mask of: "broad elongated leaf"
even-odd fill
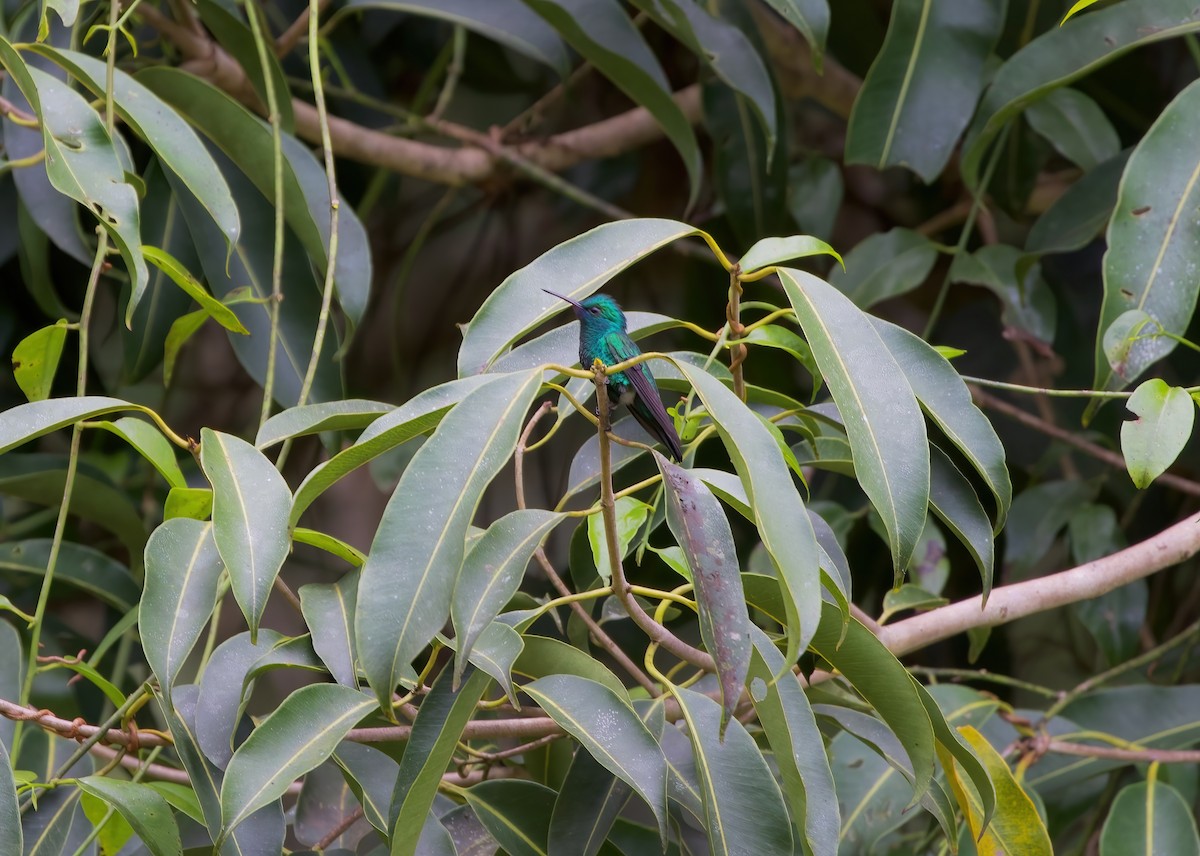
[[[792,269],[780,269],[780,279],[805,332],[845,426],[853,454],[857,479],[881,518],[888,533],[897,582],[908,565],[924,525],[929,487],[929,456],[925,425],[911,387],[869,318],[836,289],[812,275]]]
[[[1192,810],[1178,790],[1153,775],[1146,781],[1127,785],[1119,792],[1110,809],[1101,834],[1099,848],[1100,856],[1124,856],[1166,854],[1189,856],[1200,853],[1200,840]]]
[[[877,318],[871,318],[872,324],[901,369],[923,410],[972,465],[991,491],[996,501],[997,511],[994,530],[998,532],[1003,527],[1012,499],[1012,487],[1005,461],[1004,449],[990,422],[974,404],[964,382],[948,361],[920,338],[898,326]]]
[[[207,314],[229,331],[246,335],[248,331],[232,309],[208,293],[200,282],[194,278],[183,265],[166,251],[158,248],[147,246],[142,249],[146,258],[165,274],[182,290],[198,303]]]
[[[399,767],[395,760],[383,752],[368,745],[344,740],[331,758],[342,770],[344,776],[363,808],[365,817],[370,824],[382,833],[387,834],[389,827],[388,812]]]
[[[702,370],[681,363],[679,368],[693,385],[715,423],[740,477],[754,515],[760,537],[778,571],[779,584],[784,595],[788,636],[788,663],[794,662],[811,638],[820,620],[820,572],[818,546],[806,511],[775,438],[752,411],[719,381]]]
[[[983,597],[985,604],[993,583],[995,554],[995,541],[991,523],[970,482],[958,469],[952,460],[938,447],[930,446],[930,507],[938,518],[955,534],[967,549],[980,570]]]
[[[254,447],[237,437],[205,428],[201,433],[201,463],[213,489],[213,527],[216,544],[229,571],[232,590],[250,628],[251,638],[255,638],[270,590],[290,548],[287,527],[291,498],[285,481],[272,464]]]
[[[574,675],[604,686],[629,703],[629,692],[618,678],[602,663],[578,648],[554,638],[529,634],[524,636],[525,646],[514,667],[517,672],[535,679],[556,675]]]
[[[125,441],[155,467],[172,488],[186,488],[186,481],[175,458],[174,448],[158,428],[146,421],[133,417],[124,417],[114,421],[105,420],[95,423],[96,427],[109,431]]]
[[[125,261],[132,285],[126,324],[148,281],[148,273],[141,251],[140,228],[137,192],[124,179],[125,174],[113,143],[100,116],[83,97],[49,74],[28,66],[8,41],[0,36],[0,60],[40,118],[46,155],[46,172],[55,189],[86,207],[110,235]]]
[[[840,818],[837,797],[825,745],[807,698],[796,677],[789,670],[775,682],[774,676],[781,673],[785,665],[775,647],[761,630],[753,628],[754,652],[750,666],[751,698],[773,752],[796,829],[815,856],[837,856],[839,840]]]
[[[388,403],[358,399],[349,399],[302,406],[288,409],[269,418],[259,430],[255,438],[255,446],[264,449],[288,439],[328,431],[348,430],[365,428],[383,415],[396,410],[395,406]]]
[[[829,26],[830,12],[827,0],[764,0],[769,5],[802,34],[808,43],[813,53],[814,64],[819,72],[822,67],[822,60]]]
[[[288,638],[276,631],[263,628],[255,642],[251,642],[248,633],[244,632],[227,639],[218,646],[207,663],[200,682],[198,697],[195,703],[194,731],[198,748],[220,769],[224,769],[233,755],[233,742],[236,730],[252,690],[252,681],[248,678],[250,671],[258,661],[286,642]]]
[[[1050,208],[1035,221],[1029,232],[1026,242],[1026,252],[1040,254],[1072,251],[1086,246],[1104,229],[1108,222],[1117,199],[1118,186],[1129,152],[1123,152],[1086,173],[1052,204]]]
[[[1016,247],[1002,244],[992,244],[982,247],[974,253],[961,253],[956,255],[946,276],[951,283],[964,282],[984,287],[996,294],[1003,306],[1001,321],[1005,326],[1013,326],[1047,343],[1054,341],[1056,327],[1057,309],[1053,294],[1042,277],[1040,264],[1023,256]]]
[[[663,478],[667,522],[685,556],[691,570],[699,612],[701,635],[705,646],[714,658],[720,683],[724,716],[723,725],[728,723],[739,700],[749,667],[752,644],[750,621],[743,594],[736,547],[728,521],[718,500],[700,479],[655,452],[655,459]]]
[[[745,274],[786,261],[817,255],[830,255],[841,263],[841,256],[823,240],[807,235],[798,235],[784,238],[763,238],[753,245],[739,261],[739,265]]]
[[[613,824],[632,792],[631,786],[611,773],[586,751],[577,751],[555,801],[548,834],[548,852],[557,856],[595,856],[603,845]]]
[[[1190,438],[1195,419],[1195,404],[1185,390],[1179,387],[1170,387],[1161,379],[1155,378],[1141,384],[1125,405],[1138,418],[1121,424],[1121,446],[1129,473],[1136,487],[1145,488],[1174,462]]]
[[[1088,96],[1076,90],[1064,87],[1053,91],[1027,109],[1025,116],[1033,129],[1044,137],[1065,157],[1084,170],[1090,170],[1117,155],[1121,148],[1117,132],[1098,104]]]
[[[358,574],[352,573],[331,584],[310,584],[301,587],[298,592],[306,624],[311,630],[313,647],[336,680],[346,686],[357,687],[356,661],[357,657],[353,628],[354,608],[357,596]]]
[[[147,659],[168,702],[175,679],[213,613],[218,582],[223,565],[214,540],[212,524],[184,518],[165,521],[152,533],[146,548],[144,589],[139,610],[139,630]]]
[[[577,300],[584,299],[629,266],[673,241],[687,236],[701,234],[699,230],[679,221],[660,219],[639,219],[605,224],[557,246],[506,278],[487,298],[465,329],[457,360],[460,378],[484,372],[521,337],[566,308],[566,303],[541,291],[546,287]]]
[[[392,837],[392,856],[415,856],[422,826],[435,798],[440,781],[456,749],[464,727],[475,712],[475,706],[491,680],[484,672],[472,670],[456,691],[452,687],[451,670],[444,668],[422,703],[402,758],[392,797],[389,818]]]
[[[116,411],[141,408],[120,399],[102,396],[83,396],[70,398],[50,399],[23,404],[13,407],[0,414],[0,454],[29,441],[82,420],[93,419],[99,416]]]
[[[7,740],[0,740],[0,827],[8,831],[9,841],[15,852],[23,852],[23,834],[21,818],[17,799],[14,772],[7,745]]]
[[[84,545],[64,541],[61,545],[54,579],[75,586],[125,613],[136,606],[141,596],[141,587],[128,568],[105,554]],[[52,539],[46,538],[10,542],[0,545],[0,572],[15,572],[40,577],[44,576],[52,545]]]
[[[793,845],[791,823],[778,785],[753,739],[736,719],[730,722],[722,740],[719,735],[722,719],[721,707],[708,697],[686,689],[676,689],[672,693],[678,702],[692,742],[697,774],[701,786],[708,842],[713,856],[756,853],[791,853]]]
[[[846,162],[872,165],[879,169],[897,165],[907,166],[930,184],[941,172],[967,122],[983,84],[984,65],[1003,28],[1005,4],[1002,0],[900,0],[892,5],[892,16],[884,43],[864,81],[850,118],[846,147]]]
[[[348,731],[375,706],[375,702],[356,690],[335,684],[315,684],[300,689],[288,696],[251,734],[231,759],[221,786],[222,838],[255,811],[281,797],[295,778],[311,770],[329,757]]]
[[[682,110],[672,97],[669,82],[650,49],[617,0],[525,0],[526,4],[545,19],[569,44],[636,103],[646,108],[662,127],[665,134],[681,155],[688,173],[691,189],[689,205],[695,202],[699,191],[702,167],[701,155],[690,124]]]
[[[466,791],[464,795],[476,816],[509,856],[547,856],[548,837],[555,797],[554,790],[535,782],[510,779],[484,782]]]
[[[238,211],[224,177],[196,134],[183,118],[148,89],[122,70],[115,69],[113,83],[114,105],[118,114],[153,150],[163,164],[178,176],[209,213],[231,246],[238,239],[241,227]],[[32,46],[32,50],[46,57],[66,70],[96,95],[103,95],[106,90],[106,62],[78,52],[40,44]]]
[[[1054,852],[1047,830],[1031,800],[1014,778],[1006,762],[977,729],[968,725],[957,728],[985,766],[996,789],[997,809],[986,829],[978,795],[971,784],[955,775],[948,777],[963,812],[967,817],[981,852],[1018,853],[1034,856],[1050,856]]]
[[[118,779],[99,776],[89,776],[77,780],[81,790],[104,801],[117,810],[154,856],[175,856],[182,853],[182,844],[178,827],[167,801],[155,791],[143,785]]]
[[[555,69],[561,76],[565,76],[570,68],[566,49],[554,30],[519,0],[406,0],[350,0],[343,9],[347,11],[375,8],[440,18],[478,33]]]
[[[540,385],[540,371],[505,375],[465,396],[413,458],[387,506],[361,574],[357,604],[355,632],[359,656],[370,684],[385,705],[412,661],[440,629],[450,612],[452,593],[464,558],[466,533],[485,488],[511,457],[526,413]]]
[[[1198,297],[1194,283],[1195,260],[1200,252],[1200,226],[1190,214],[1200,203],[1200,158],[1182,142],[1200,134],[1200,85],[1190,85],[1170,103],[1133,151],[1121,180],[1118,198],[1107,232],[1108,249],[1104,261],[1104,296],[1097,336],[1094,389],[1121,388],[1175,348],[1176,341],[1166,336],[1147,336],[1133,346],[1118,372],[1114,371],[1103,351],[1104,334],[1123,313],[1136,309],[1146,313],[1167,332],[1182,336],[1189,326]],[[1082,19],[1080,25],[1102,13]]]
[[[516,592],[520,585],[526,568],[534,552],[554,527],[563,519],[563,515],[539,509],[516,510],[492,524],[471,548],[464,561],[460,575],[454,589],[451,613],[455,629],[458,655],[455,665],[459,678],[476,640]]]
[[[452,406],[462,400],[467,394],[495,378],[475,376],[445,383],[424,391],[391,412],[372,421],[356,442],[313,470],[295,491],[289,523],[293,528],[304,512],[324,491],[351,472],[389,450],[415,437],[433,430]]]
[[[978,185],[984,154],[1004,126],[1030,104],[1056,88],[1068,84],[1137,47],[1200,29],[1200,10],[1187,0],[1128,0],[1072,21],[1069,26],[1051,28],[1008,58],[995,75],[978,108],[964,144],[961,171],[966,184],[973,188]]]
[[[926,236],[908,229],[896,228],[886,232],[873,234],[854,247],[846,256],[843,270],[836,267],[830,273],[829,281],[861,308],[866,309],[883,300],[904,294],[920,286],[932,269],[938,254],[935,244]]]
[[[659,825],[660,836],[665,843],[667,831],[666,793],[667,783],[667,766],[655,739],[632,708],[621,698],[603,685],[578,677],[564,674],[544,677],[521,688],[567,732],[577,739],[591,756],[612,773],[630,785],[650,807]]]

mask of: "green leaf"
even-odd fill
[[[836,856],[839,844],[840,814],[834,783],[824,742],[807,699],[797,678],[789,671],[778,651],[762,631],[754,627],[754,651],[750,666],[751,689],[750,696],[772,750],[795,827],[814,856]]]
[[[83,396],[79,397],[50,399],[22,404],[0,413],[0,454],[31,440],[80,421],[90,419],[119,410],[144,410],[138,406],[119,399],[102,396]]]
[[[974,488],[950,458],[939,447],[931,446],[930,508],[967,549],[980,571],[983,600],[985,604],[992,587],[994,575],[995,541],[992,525],[978,498]]]
[[[398,763],[385,753],[366,744],[344,741],[336,749],[332,759],[341,769],[348,784],[363,807],[365,817],[371,825],[386,835],[388,831],[388,811],[399,768]]]
[[[870,235],[847,254],[842,271],[834,267],[828,280],[861,308],[866,309],[881,301],[908,293],[922,284],[937,261],[938,250],[931,240],[918,232],[901,228],[894,228],[889,231]]]
[[[929,490],[929,454],[925,425],[910,385],[868,317],[837,290],[811,274],[784,268],[779,275],[844,422],[854,459],[856,477],[882,519],[890,541],[896,584],[900,582],[923,529]]]
[[[1025,117],[1034,131],[1046,138],[1060,154],[1084,170],[1090,170],[1116,156],[1121,150],[1120,140],[1114,127],[1098,104],[1088,96],[1076,90],[1065,87],[1053,91],[1044,98],[1034,103],[1026,110]]]
[[[997,0],[899,0],[893,6],[892,16],[883,45],[864,81],[850,117],[846,143],[846,163],[871,165],[879,169],[902,164],[915,172],[927,183],[932,183],[942,171],[970,117],[984,82],[984,66],[1003,28],[1006,4]]]
[[[137,191],[128,183],[112,140],[98,114],[83,97],[49,74],[27,65],[8,41],[0,36],[0,60],[42,121],[42,134],[46,155],[46,171],[51,183],[58,191],[85,206],[110,235],[124,259],[133,286],[125,323],[131,322],[131,314],[147,284],[148,272],[142,255]]]
[[[667,767],[656,740],[626,701],[602,685],[577,676],[562,674],[542,678],[524,686],[522,690],[564,729],[575,738],[592,757],[612,773],[630,785],[650,807],[658,823],[661,840],[665,843],[667,832],[666,789],[667,785]]]
[[[232,309],[209,294],[202,284],[186,270],[181,263],[164,250],[149,246],[143,246],[143,252],[146,258],[171,279],[182,290],[200,304],[206,314],[214,319],[226,329],[236,333],[247,335],[248,331]]]
[[[172,322],[164,342],[164,351],[163,374],[164,386],[170,386],[174,371],[174,367],[181,349],[211,316],[207,311],[201,309],[188,313],[177,318]]]
[[[358,575],[351,572],[332,584],[309,584],[300,587],[299,592],[304,619],[312,634],[312,646],[337,682],[346,686],[357,688],[356,662],[357,658],[353,629],[354,611],[358,587]]]
[[[250,671],[262,658],[271,656],[272,651],[286,643],[289,639],[276,631],[264,627],[254,643],[247,632],[238,633],[222,642],[212,654],[200,678],[199,694],[196,706],[195,727],[197,745],[212,762],[223,770],[232,756],[235,732],[253,689],[252,680],[248,678]]]
[[[173,446],[156,426],[144,420],[133,417],[124,417],[115,421],[99,421],[94,426],[109,431],[124,440],[155,467],[173,489],[186,487],[186,481],[176,460]]]
[[[1195,405],[1185,389],[1168,386],[1162,379],[1156,378],[1142,383],[1128,400],[1126,406],[1137,418],[1121,424],[1121,446],[1132,481],[1140,489],[1146,488],[1174,462],[1190,438],[1195,419]]]
[[[1057,312],[1054,297],[1041,275],[1040,264],[1029,264],[1017,248],[1008,245],[994,244],[982,247],[974,253],[961,253],[956,255],[947,274],[948,280],[953,283],[965,282],[987,288],[998,296],[1004,306],[1000,322],[1006,326],[1013,326],[1047,343],[1054,342]]]
[[[524,649],[524,639],[516,630],[501,621],[492,621],[479,635],[469,656],[470,663],[494,679],[505,692],[514,708],[519,709],[520,703],[512,678],[512,673],[516,663]],[[455,645],[451,641],[448,646],[453,650]]]
[[[348,731],[375,706],[375,702],[356,690],[333,684],[316,684],[301,688],[287,697],[250,735],[234,754],[229,764],[221,787],[222,839],[227,838],[230,831],[256,810],[271,803],[283,795],[293,780],[311,770],[329,757]]]
[[[633,539],[642,528],[651,510],[651,506],[635,497],[623,497],[615,501],[614,513],[616,517],[617,537],[621,560],[627,555]],[[611,563],[602,515],[595,514],[587,517],[587,534],[592,553],[593,561],[600,576],[607,585],[611,576]]]
[[[905,376],[923,410],[974,468],[993,494],[997,507],[994,531],[998,532],[1003,527],[1012,499],[1012,489],[1003,446],[990,422],[974,404],[965,382],[949,362],[921,339],[899,326],[877,318],[871,318],[872,324]]]
[[[822,607],[822,621],[811,647],[838,670],[872,706],[900,741],[909,757],[914,777],[913,804],[926,792],[932,779],[934,767],[934,732],[930,717],[907,671],[877,637],[856,620],[851,619],[844,629],[841,613],[832,604],[824,603]]]
[[[744,275],[782,262],[817,255],[830,255],[844,266],[844,262],[839,254],[823,240],[807,235],[797,235],[785,238],[763,238],[753,245],[739,261],[739,265]]]
[[[827,0],[764,0],[770,6],[803,35],[812,50],[814,66],[819,73],[822,68],[822,61],[830,20],[830,13]]]
[[[677,466],[656,452],[655,459],[663,478],[667,522],[679,545],[683,549],[693,576],[702,639],[706,648],[713,656],[720,685],[724,716],[722,728],[727,725],[740,698],[749,666],[752,646],[750,621],[743,594],[737,552],[730,526],[720,503],[700,478]]]
[[[333,18],[334,22],[349,11],[375,8],[439,18],[478,33],[554,69],[560,76],[565,77],[570,69],[570,61],[565,47],[552,28],[544,22],[519,0],[488,0],[481,2],[474,0],[351,0]]]
[[[465,556],[465,540],[474,512],[487,486],[511,457],[528,408],[540,386],[541,371],[505,375],[467,395],[443,420],[437,431],[417,452],[385,509],[361,577],[356,614],[356,645],[368,681],[385,706],[414,659],[449,617],[453,590]]]
[[[1123,856],[1165,854],[1176,856],[1189,856],[1200,853],[1200,840],[1192,810],[1177,789],[1162,781],[1153,772],[1147,781],[1126,785],[1117,795],[1109,811],[1102,830],[1099,845],[1100,856]]]
[[[745,98],[754,110],[766,138],[765,149],[768,154],[774,149],[777,135],[774,89],[771,78],[758,53],[744,33],[735,25],[712,14],[702,6],[688,0],[634,0],[634,5],[693,52],[725,85]]]
[[[979,105],[963,147],[961,172],[969,189],[978,187],[984,153],[1003,128],[1027,106],[1060,86],[1067,85],[1140,46],[1175,37],[1200,29],[1200,11],[1187,0],[1127,0],[1081,18],[1068,27],[1052,28],[1028,43],[1006,60],[997,72]]]
[[[457,690],[452,689],[451,670],[443,668],[422,703],[400,763],[400,770],[395,782],[389,815],[393,856],[415,856],[422,825],[431,808],[443,775],[457,747],[464,728],[475,712],[475,707],[491,680],[481,671],[471,670]]]
[[[459,377],[485,372],[523,336],[552,318],[568,306],[563,301],[542,291],[549,288],[577,300],[584,299],[631,265],[677,239],[704,233],[684,223],[662,219],[636,219],[607,223],[558,245],[508,277],[488,296],[464,330],[458,358]]]
[[[455,663],[458,679],[477,639],[517,591],[524,577],[525,570],[534,553],[555,526],[564,519],[563,515],[539,509],[516,510],[492,524],[473,545],[466,556],[453,593],[451,612],[456,635],[458,656]]]
[[[293,501],[288,525],[294,527],[304,512],[324,491],[350,473],[386,452],[415,437],[433,431],[448,411],[468,394],[496,378],[489,376],[475,376],[442,384],[423,391],[401,406],[371,422],[352,446],[339,452],[327,461],[312,470],[297,489]],[[284,411],[283,416],[296,411]]]
[[[213,488],[213,530],[216,543],[230,576],[231,587],[254,639],[275,579],[290,549],[287,527],[291,498],[285,481],[272,464],[254,447],[237,437],[205,428],[201,432],[201,464]]]
[[[832,238],[835,221],[844,196],[844,182],[839,164],[827,157],[810,156],[788,168],[788,208],[800,231],[825,240]]]
[[[1069,187],[1033,224],[1026,239],[1026,252],[1036,254],[1066,252],[1084,248],[1106,227],[1117,200],[1118,186],[1129,153],[1122,153],[1093,168]]]
[[[211,515],[213,498],[211,490],[206,488],[171,488],[167,496],[164,507],[164,521],[176,518],[189,518],[203,521],[208,519]]]
[[[759,534],[778,572],[778,584],[784,595],[788,641],[787,662],[794,662],[812,637],[820,620],[820,572],[818,547],[811,523],[775,438],[752,411],[718,380],[701,370],[681,363],[680,369],[692,384],[714,422],[738,473],[753,511]]]
[[[510,779],[483,782],[465,791],[463,795],[480,821],[509,856],[547,856],[547,842],[556,792],[543,785],[533,782]]]
[[[139,612],[139,630],[147,660],[168,703],[178,674],[213,614],[219,578],[223,567],[213,536],[213,524],[183,518],[166,521],[153,532],[146,546],[145,581]]]
[[[0,740],[0,827],[8,831],[10,846],[17,852],[24,852],[21,817],[16,792],[16,785],[14,777],[14,770],[6,743],[7,741]]]
[[[361,567],[366,562],[366,554],[335,537],[322,532],[301,527],[297,527],[292,532],[293,542],[305,544],[315,547],[341,559],[355,568]]]
[[[123,612],[133,609],[141,596],[141,587],[128,568],[92,547],[64,541],[61,545],[54,580],[72,585]],[[14,572],[32,575],[40,579],[44,576],[53,540],[47,538],[10,542],[0,545],[0,572]]]
[[[159,794],[145,785],[101,776],[89,776],[77,780],[80,789],[86,793],[98,798],[115,808],[129,824],[153,856],[181,856],[182,848],[178,827],[167,801]]]
[[[719,737],[723,715],[720,705],[707,697],[689,690],[676,688],[671,692],[678,703],[692,742],[697,775],[701,786],[708,842],[713,856],[748,853],[791,853],[793,846],[791,825],[779,786],[753,739],[737,719],[730,722],[723,739]]]
[[[1185,335],[1196,306],[1197,293],[1193,280],[1195,260],[1200,250],[1200,227],[1188,213],[1200,205],[1200,192],[1196,180],[1200,173],[1200,158],[1184,143],[1200,134],[1200,85],[1192,85],[1183,90],[1162,113],[1132,152],[1121,181],[1117,204],[1107,231],[1108,248],[1104,260],[1104,294],[1097,338],[1094,389],[1116,389],[1137,378],[1146,368],[1173,350],[1177,341],[1164,336],[1146,339],[1133,349],[1117,374],[1112,370],[1102,348],[1106,330],[1125,312],[1136,309],[1147,313],[1166,333]],[[1101,12],[1081,20],[1080,27],[1108,13]],[[1120,7],[1125,10],[1141,3],[1135,3]]]
[[[116,113],[140,137],[145,140],[164,166],[175,174],[208,212],[231,245],[237,241],[241,228],[238,211],[226,182],[200,139],[183,118],[146,87],[118,68],[114,71],[113,84],[114,106]],[[102,96],[106,91],[106,62],[75,51],[40,44],[31,46],[31,50],[48,58],[81,82],[95,95]]]
[[[603,685],[628,703],[629,693],[625,686],[604,664],[578,648],[560,640],[542,636],[528,634],[523,636],[525,647],[514,665],[514,671],[534,679],[558,675],[573,675]]]
[[[381,402],[358,399],[348,399],[290,408],[270,417],[258,431],[254,443],[257,448],[264,449],[288,439],[329,431],[353,430],[365,428],[383,415],[398,409],[393,405]]]
[[[12,353],[12,369],[15,380],[30,402],[45,400],[49,397],[66,338],[67,324],[65,319],[31,333],[20,341]]]
[[[957,729],[984,765],[996,789],[996,811],[984,829],[985,818],[979,797],[972,784],[959,778],[956,774],[948,777],[963,812],[969,820],[973,836],[977,840],[980,852],[1017,853],[1033,856],[1050,856],[1054,852],[1047,830],[1032,801],[1013,776],[1006,762],[976,728],[966,725]]]
[[[695,203],[699,193],[702,169],[702,158],[689,121],[673,98],[669,82],[650,49],[616,0],[525,0],[526,4],[545,19],[584,58],[636,103],[645,108],[657,121],[680,154],[687,170],[690,184],[689,208]]]
[[[632,787],[612,774],[586,751],[577,751],[573,758],[554,805],[548,832],[548,851],[563,856],[595,856],[604,844],[615,821],[632,792]]]

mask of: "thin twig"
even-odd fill
[[[593,366],[598,406],[598,435],[601,478],[601,508],[614,593],[629,616],[652,641],[673,655],[707,671],[715,671],[715,662],[709,654],[690,645],[677,637],[663,625],[655,621],[636,600],[625,577],[618,538],[612,482],[611,449],[609,437],[610,417],[610,404],[606,387],[607,379],[604,366],[598,362]]]
[[[1046,744],[1047,751],[1060,754],[1135,762],[1200,763],[1200,750],[1138,749],[1128,749],[1109,746],[1102,746],[1052,740]]]
[[[310,40],[315,40],[313,34],[316,28],[310,25],[314,3],[305,6],[296,18],[276,40],[275,45],[275,52],[277,57],[282,58],[291,52],[307,30]],[[316,0],[316,6],[317,18],[327,8],[331,0]]]
[[[364,816],[364,810],[362,805],[360,804],[337,824],[319,841],[314,846],[317,851],[322,851],[331,846],[334,841],[343,834],[360,819]]]
[[[1127,471],[1126,462],[1120,454],[1096,444],[988,393],[976,387],[972,389],[972,396],[984,408],[997,411],[1039,432],[1068,444],[1101,461],[1123,471]],[[1164,473],[1156,479],[1157,483],[1193,496],[1200,496],[1200,483],[1169,473]]]

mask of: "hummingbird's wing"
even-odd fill
[[[644,429],[652,436],[658,439],[669,451],[676,461],[682,461],[682,447],[672,419],[667,412],[654,379],[646,363],[640,363],[624,371],[634,389],[635,395],[634,399],[629,405],[630,412]],[[613,348],[619,354],[626,349],[629,353],[622,360],[635,356],[641,352],[632,341],[628,339],[628,344],[622,343]]]

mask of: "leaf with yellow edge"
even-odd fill
[[[961,768],[939,743],[937,750],[955,797],[969,823],[979,854],[1007,854],[1025,856],[1053,856],[1053,850],[1047,830],[1031,799],[1016,780],[1004,759],[977,729],[971,726],[960,726],[957,730],[966,741],[985,768],[994,785],[996,794],[996,808],[990,823],[985,828],[982,802],[970,779],[961,775]]]

